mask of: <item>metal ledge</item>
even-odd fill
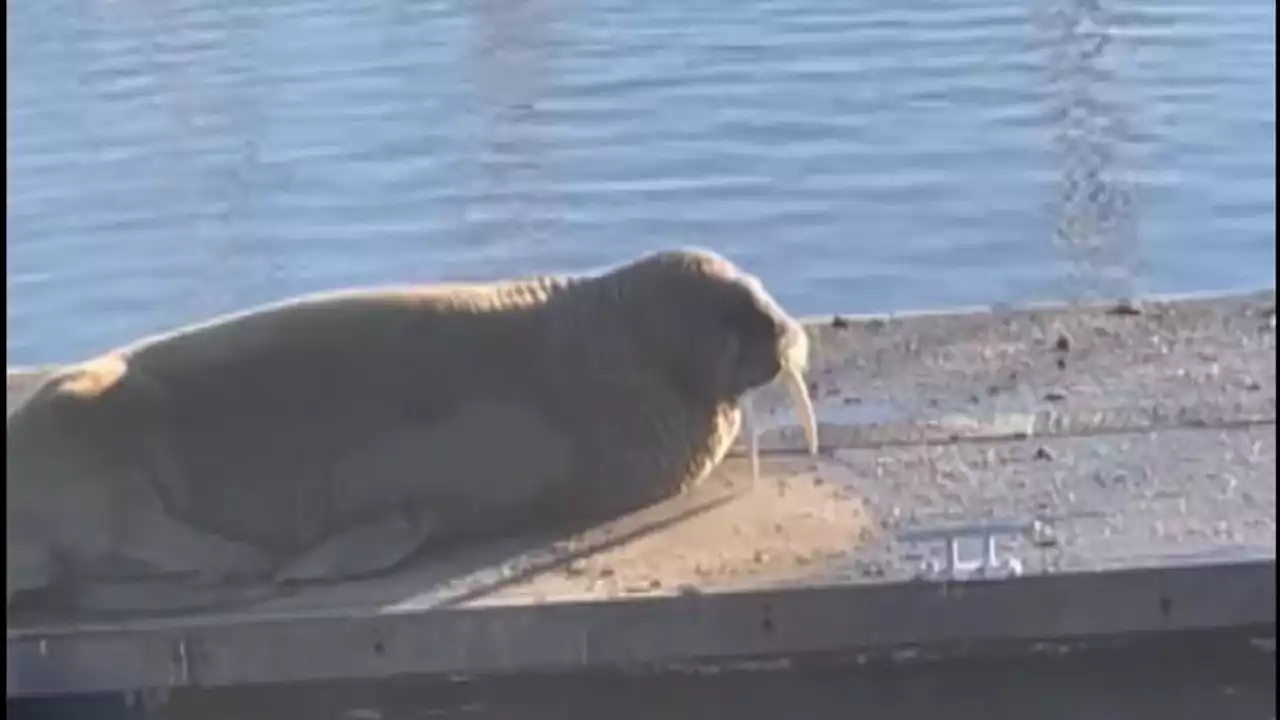
[[[1009,580],[842,586],[526,606],[438,609],[414,612],[333,614],[322,617],[258,620],[241,617],[180,622],[151,621],[10,636],[7,649],[7,697],[128,690],[152,687],[208,687],[273,682],[384,678],[404,674],[479,674],[676,664],[811,653],[1030,641],[1061,641],[1121,634],[1275,626],[1275,558],[1222,563],[1029,576]]]

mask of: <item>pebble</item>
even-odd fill
[[[886,576],[887,572],[884,563],[877,561],[859,561],[856,565],[857,572],[863,577],[870,578],[878,578]]]
[[[1108,314],[1119,316],[1134,316],[1142,314],[1142,309],[1136,301],[1130,300],[1122,300],[1108,310]]]

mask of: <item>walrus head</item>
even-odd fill
[[[810,345],[802,324],[789,316],[756,278],[715,253],[697,248],[658,252],[615,270],[609,283],[630,321],[629,329],[645,344],[645,354],[656,354],[666,376],[685,396],[717,403],[738,403],[750,392],[781,377],[794,404],[811,454],[817,454],[818,442],[815,414],[805,379]],[[748,403],[747,420],[755,429]]]

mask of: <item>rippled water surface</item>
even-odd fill
[[[635,2],[612,0],[281,0],[256,4],[207,0],[9,0],[7,6],[7,164],[8,362],[67,360],[174,324],[296,293],[357,283],[493,276],[594,267],[674,243],[716,247],[758,273],[793,312],[870,311],[1134,292],[1177,292],[1275,284],[1275,4],[1270,0],[1152,0],[1145,2],[1050,0],[806,0]]]

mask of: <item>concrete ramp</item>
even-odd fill
[[[766,388],[756,405],[773,423],[763,437],[763,480],[752,485],[746,459],[734,456],[703,486],[681,498],[570,537],[528,538],[426,557],[393,577],[304,590],[203,614],[135,619],[79,618],[8,619],[8,697],[53,693],[383,677],[421,673],[453,674],[718,664],[815,652],[918,652],[993,643],[1051,643],[1118,634],[1255,626],[1274,634],[1276,399],[1274,291],[1259,294],[1107,305],[812,320],[813,383],[823,438],[821,457],[808,458],[781,388]],[[995,533],[990,548],[980,538],[955,541],[963,562],[949,575],[946,535],[985,532]],[[986,575],[969,564],[988,551],[1002,561]]]

